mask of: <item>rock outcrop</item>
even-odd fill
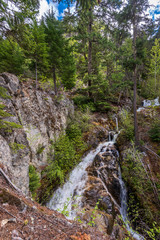
[[[7,73],[0,74],[0,86],[5,87],[10,98],[0,99],[0,102],[6,106],[6,111],[13,115],[4,120],[11,122],[13,122],[22,126],[21,128],[16,128],[5,131],[1,129],[0,136],[0,162],[5,168],[14,184],[21,189],[23,193],[28,194],[29,179],[28,172],[29,164],[33,164],[38,170],[40,172],[47,163],[47,155],[51,141],[55,141],[59,134],[65,130],[68,116],[73,114],[74,110],[74,107],[72,103],[65,95],[61,96],[55,96],[53,91],[49,93],[41,90],[35,90],[30,81],[20,83],[19,79],[14,75]]]

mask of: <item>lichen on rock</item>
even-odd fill
[[[0,135],[0,163],[4,165],[15,185],[21,189],[27,195],[29,191],[29,178],[28,171],[30,163],[34,165],[40,173],[40,171],[47,163],[47,155],[49,151],[50,142],[55,140],[65,129],[67,125],[67,119],[69,115],[73,115],[74,111],[74,107],[72,103],[65,95],[60,99],[58,99],[53,95],[41,90],[35,90],[32,86],[19,81],[19,80],[15,75],[7,73],[2,73],[0,76],[0,86],[4,87],[10,97],[6,99],[0,98],[0,100],[6,107],[6,111],[12,115],[4,120],[18,125],[22,127],[10,128],[10,131],[1,130]],[[13,146],[18,145],[19,147],[18,151],[13,151]],[[20,148],[23,144],[25,148]],[[40,148],[44,150],[40,152]]]

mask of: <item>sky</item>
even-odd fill
[[[64,11],[67,7],[67,5],[63,3],[57,4],[59,3],[56,3],[51,0],[40,0],[40,5],[39,18],[44,15],[47,11],[53,7],[53,11],[55,12],[55,16],[57,19],[61,19],[63,17],[64,13]],[[150,13],[152,16],[154,20],[159,13],[160,15],[160,0],[149,0],[149,4],[155,5],[155,7],[152,7],[150,11]],[[75,8],[75,4],[72,4],[71,8],[71,12],[73,12]]]
[[[40,17],[44,15],[44,13],[45,13],[50,9],[53,7],[53,10],[55,14],[55,16],[57,19],[61,19],[62,18],[64,14],[64,10],[67,8],[67,4],[63,3],[57,4],[59,3],[56,3],[51,0],[40,0],[39,18],[42,18]],[[75,8],[75,4],[72,4],[70,9],[71,13],[73,12]]]

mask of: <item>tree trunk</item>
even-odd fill
[[[157,64],[155,62],[155,92],[156,94],[156,90],[157,80]]]
[[[90,88],[92,84],[91,78],[92,68],[92,42],[91,38],[92,28],[92,8],[90,8],[89,11],[89,19],[88,32],[89,40],[88,45],[89,43],[88,50],[88,82],[89,92],[88,90],[89,97],[92,97],[92,93]]]
[[[132,77],[134,84],[134,98],[133,102],[134,116],[134,129],[135,141],[135,145],[138,146],[139,144],[138,126],[137,117],[137,68],[136,59],[137,61],[136,52],[136,47],[137,31],[137,26],[136,11],[135,2],[133,7],[134,11],[133,26],[133,53],[135,64],[134,70],[133,73],[133,79]]]
[[[36,60],[35,66],[36,78],[36,91],[37,89],[37,62]]]
[[[139,144],[139,140],[138,129],[137,114],[137,65],[134,70],[133,76],[134,86],[134,98],[133,102],[134,114],[134,127],[135,141],[135,145],[138,146]]]
[[[53,77],[54,87],[55,95],[57,95],[57,89],[56,76],[55,67],[53,67]]]

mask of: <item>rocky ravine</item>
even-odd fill
[[[28,194],[29,179],[28,172],[29,164],[33,164],[40,172],[47,163],[47,154],[49,149],[50,141],[55,139],[66,127],[68,116],[74,113],[74,107],[71,101],[63,95],[60,100],[53,92],[48,93],[40,90],[36,90],[29,81],[21,83],[17,77],[8,73],[4,73],[0,75],[0,86],[6,87],[10,99],[0,99],[0,102],[7,106],[5,110],[13,115],[5,120],[22,125],[22,128],[18,128],[8,132],[1,130],[0,135],[0,162],[4,167],[5,170],[9,175],[14,184],[24,192],[22,193]]]

